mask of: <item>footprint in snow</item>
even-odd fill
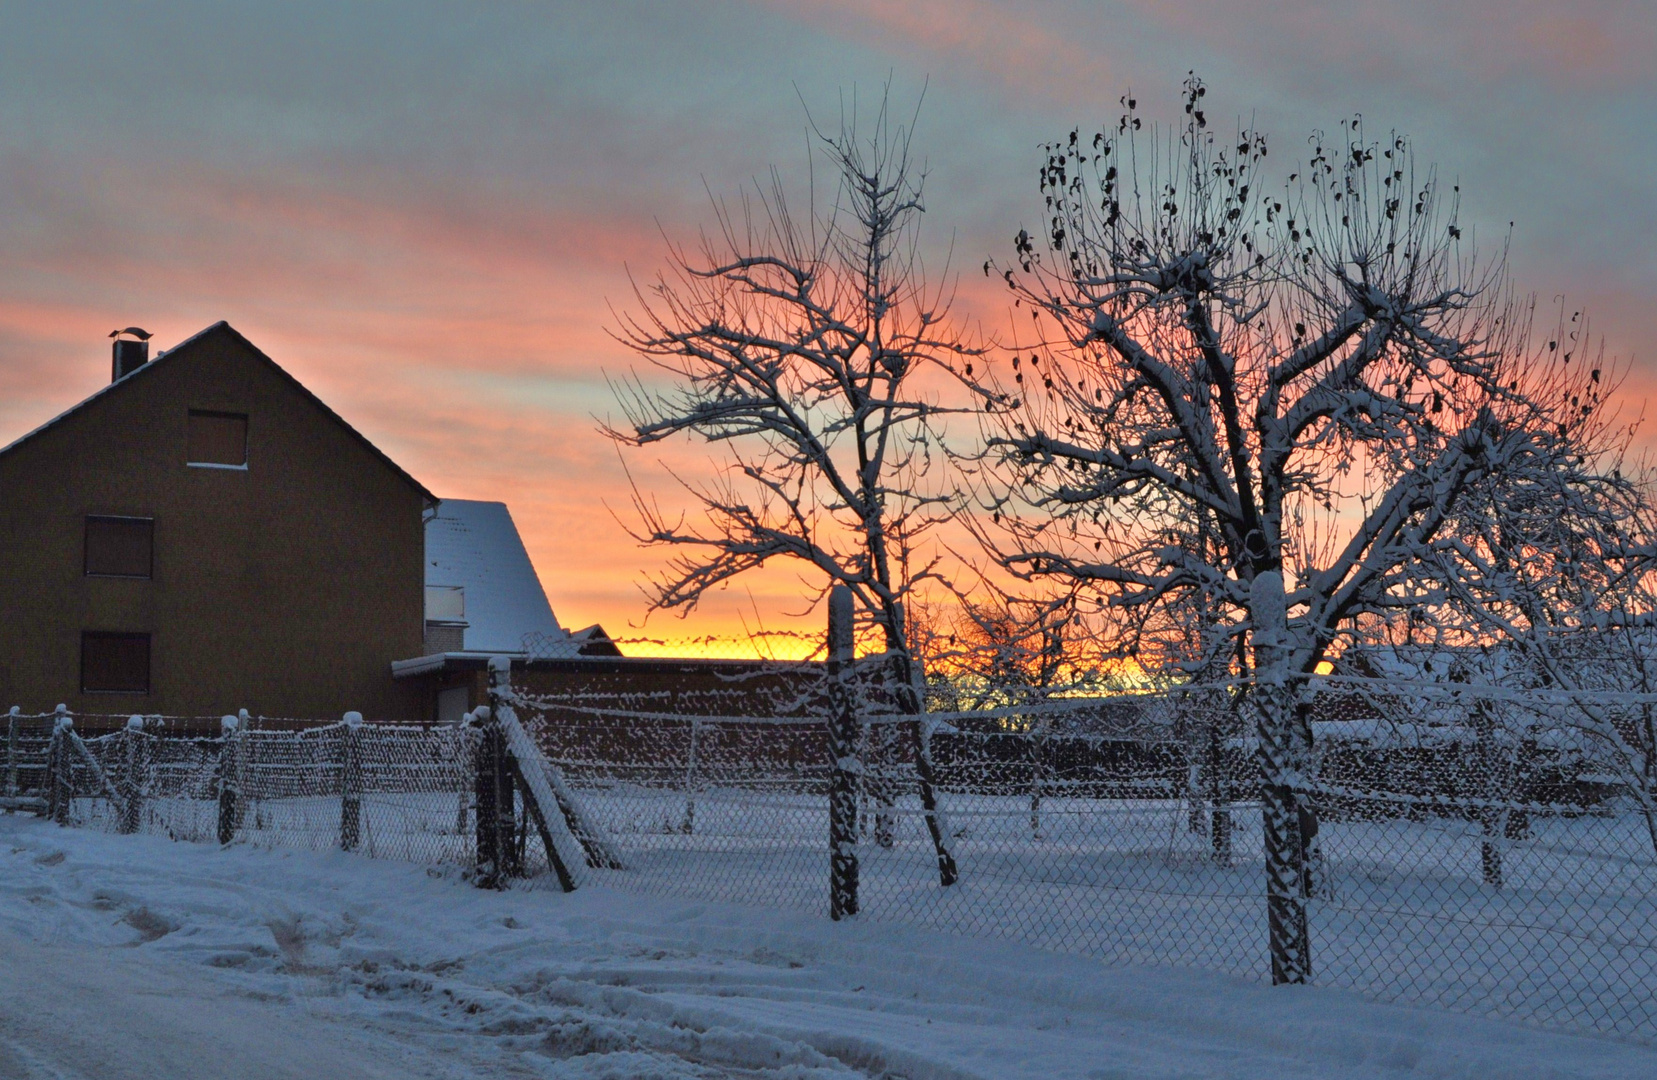
[[[146,907],[139,907],[126,912],[121,920],[139,933],[139,940],[131,944],[137,946],[155,941],[178,929],[171,921],[151,911]]]

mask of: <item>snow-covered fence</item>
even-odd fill
[[[160,834],[179,840],[358,851],[365,855],[471,867],[476,850],[470,825],[475,777],[471,756],[478,732],[451,725],[396,726],[364,723],[356,713],[337,723],[247,716],[217,718],[73,716],[61,710],[52,714],[8,716],[7,807],[39,810],[64,823],[128,833]]]
[[[65,825],[157,834],[180,840],[342,851],[465,869],[482,885],[494,887],[551,869],[566,889],[576,887],[570,864],[616,869],[624,865],[513,715],[508,697],[494,708],[480,708],[461,725],[368,724],[354,711],[335,723],[239,715],[216,718],[148,716],[71,715],[62,707],[50,714],[9,713],[7,777],[16,775],[2,807],[38,811]]]
[[[657,894],[918,923],[966,935],[1010,937],[1115,963],[1201,967],[1264,980],[1270,977],[1266,865],[1251,687],[1216,687],[1105,699],[1002,695],[1022,703],[918,717],[882,713],[878,694],[865,695],[851,762],[831,737],[832,694],[804,716],[685,715],[616,694],[518,700],[541,746],[619,854],[625,871],[578,868],[577,879]],[[1320,679],[1300,688],[1293,710],[1314,751],[1294,777],[1298,843],[1290,882],[1303,909],[1310,981],[1378,996],[1657,1040],[1657,837],[1640,738],[1657,698],[1552,694],[1462,685]],[[916,757],[928,730],[936,788],[960,880],[940,886]],[[833,821],[836,786],[851,782],[856,812],[850,838]]]
[[[660,697],[610,691],[535,698],[512,690],[498,669],[494,708],[457,727],[230,719],[9,716],[6,806],[52,812],[72,824],[198,840],[334,849],[476,870],[478,882],[502,884],[519,875],[552,888],[592,886],[920,924],[964,935],[1008,937],[1113,963],[1193,967],[1269,979],[1266,869],[1250,686],[1197,688],[1106,699],[1007,692],[979,696],[994,706],[916,716],[892,714],[876,680],[850,683],[850,720],[837,693],[782,696],[783,716],[722,715],[718,694],[701,694],[693,712],[662,711]],[[1448,683],[1316,678],[1300,689],[1293,712],[1312,750],[1293,777],[1299,843],[1290,880],[1304,915],[1309,980],[1374,995],[1657,1041],[1657,807],[1651,751],[1657,697],[1513,690]],[[943,886],[928,816],[944,830],[959,879]],[[929,748],[934,809],[925,807],[919,754]],[[754,698],[733,684],[731,703]]]

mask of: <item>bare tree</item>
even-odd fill
[[[993,708],[1038,702],[1054,695],[1113,688],[1111,656],[1098,618],[1078,607],[1076,591],[1013,592],[982,576],[969,587],[910,607],[911,638],[917,658],[923,661],[932,693],[954,711]]]
[[[1525,477],[1515,484],[1477,488],[1462,507],[1463,531],[1438,543],[1436,579],[1445,583],[1452,602],[1433,611],[1435,621],[1459,637],[1499,641],[1499,650],[1485,650],[1469,664],[1471,678],[1505,687],[1524,686],[1540,692],[1519,719],[1530,730],[1506,734],[1526,736],[1539,727],[1567,734],[1597,770],[1613,774],[1644,816],[1653,850],[1657,852],[1657,667],[1657,510],[1650,499],[1650,477],[1638,482],[1614,465],[1593,486],[1560,484],[1552,475]],[[1583,349],[1586,327],[1575,314],[1550,337],[1580,357],[1591,373],[1603,372],[1603,355]]]
[[[636,377],[615,387],[627,422],[603,430],[624,447],[639,448],[683,435],[722,450],[724,468],[714,481],[682,484],[696,511],[673,516],[635,487],[636,540],[676,552],[648,590],[652,609],[689,612],[711,588],[779,559],[801,567],[816,601],[835,584],[847,585],[884,648],[898,706],[908,714],[920,712],[902,609],[914,589],[937,578],[937,559],[923,554],[922,543],[958,502],[939,451],[943,420],[952,411],[924,388],[931,372],[951,381],[978,351],[950,322],[947,263],[942,284],[930,284],[920,246],[925,170],[911,152],[911,124],[898,123],[883,98],[869,130],[860,132],[855,102],[834,133],[815,132],[815,161],[833,173],[832,196],[820,204],[814,191],[805,215],[792,211],[776,171],[733,211],[716,200],[717,231],[692,251],[674,247],[667,271],[636,291],[637,312],[620,317],[619,339],[660,369],[650,381]],[[948,881],[954,874],[936,808],[928,797],[928,819]]]
[[[1211,656],[1237,655],[1252,664],[1263,780],[1274,979],[1303,981],[1307,968],[1299,786],[1311,743],[1295,688],[1362,619],[1439,599],[1429,571],[1435,543],[1454,529],[1459,499],[1474,486],[1544,473],[1565,487],[1594,481],[1600,388],[1531,347],[1527,309],[1506,286],[1505,258],[1481,259],[1457,222],[1458,195],[1417,163],[1406,138],[1367,139],[1360,120],[1345,122],[1334,140],[1315,134],[1280,186],[1266,176],[1267,137],[1248,128],[1222,140],[1207,125],[1204,85],[1193,76],[1185,82],[1185,125],[1173,135],[1144,132],[1132,97],[1114,129],[1049,145],[1039,176],[1047,214],[1042,238],[1018,233],[1015,266],[1000,268],[1019,303],[1035,316],[1035,343],[1012,358],[1011,375],[987,378],[990,452],[1003,480],[988,502],[1001,531],[986,533],[1009,572],[1083,582],[1148,627],[1199,595],[1216,630]],[[1205,544],[1178,542],[1202,525],[1212,530]]]

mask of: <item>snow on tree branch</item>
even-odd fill
[[[1582,336],[1558,332],[1544,349],[1532,333],[1533,306],[1508,285],[1505,244],[1486,256],[1458,221],[1459,189],[1419,161],[1405,136],[1369,137],[1359,117],[1270,162],[1266,135],[1245,127],[1224,138],[1208,125],[1205,86],[1193,76],[1185,82],[1185,123],[1170,132],[1145,127],[1130,97],[1114,129],[1048,144],[1039,173],[1045,236],[1017,233],[1012,266],[984,265],[1003,277],[1035,336],[980,372],[987,451],[974,461],[977,495],[991,519],[977,528],[1003,568],[1022,578],[1083,583],[1111,608],[1139,611],[1134,647],[1167,661],[1181,620],[1204,611],[1203,658],[1179,664],[1246,664],[1253,580],[1280,572],[1288,584],[1288,669],[1309,673],[1362,621],[1453,592],[1437,575],[1461,573],[1443,545],[1468,531],[1467,499],[1488,503],[1546,490],[1588,505],[1608,494],[1606,473],[1626,443],[1605,402],[1612,382]]]
[[[936,558],[920,556],[918,544],[959,503],[940,447],[944,422],[966,404],[945,405],[924,389],[931,371],[954,383],[956,370],[982,351],[959,333],[950,318],[950,288],[930,283],[920,245],[925,171],[911,151],[911,126],[897,122],[883,98],[869,130],[860,131],[855,102],[835,133],[815,132],[815,160],[833,174],[833,196],[802,214],[792,210],[778,174],[743,198],[736,210],[715,201],[716,230],[694,250],[673,247],[667,269],[646,285],[635,283],[635,310],[618,317],[617,337],[658,370],[613,384],[625,420],[602,429],[619,445],[636,449],[683,436],[720,447],[721,472],[712,481],[679,481],[693,508],[682,517],[670,514],[634,485],[635,539],[676,552],[647,590],[653,609],[689,612],[710,589],[777,559],[805,565],[813,588],[849,585],[889,651],[908,656],[901,603],[916,586],[937,576]]]

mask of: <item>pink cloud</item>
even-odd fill
[[[1451,6],[1423,0],[1386,0],[1342,6],[1308,0],[1284,0],[1239,4],[1225,0],[1133,0],[1113,11],[1085,4],[990,3],[985,0],[767,0],[800,21],[892,52],[919,49],[1029,97],[1091,107],[1114,98],[1146,72],[1134,55],[1181,57],[1159,77],[1173,79],[1180,64],[1206,64],[1192,46],[1241,64],[1268,62],[1275,78],[1358,72],[1377,79],[1422,78],[1435,86],[1469,76],[1474,82],[1537,77],[1560,89],[1606,88],[1650,78],[1657,69],[1657,24],[1639,6],[1600,0],[1566,4],[1553,0],[1484,0]]]
[[[1652,76],[1657,25],[1629,5],[1597,0],[1566,4],[1555,0],[1484,0],[1452,5],[1416,0],[1384,0],[1339,7],[1310,0],[1292,0],[1244,5],[1205,0],[1170,5],[1151,0],[1129,0],[1146,19],[1236,58],[1268,57],[1287,66],[1282,71],[1357,71],[1384,78],[1411,76],[1434,86],[1464,80],[1479,82],[1538,76],[1558,89],[1605,88]]]
[[[1026,7],[971,0],[763,0],[770,6],[823,30],[851,37],[889,52],[907,53],[916,47],[947,61],[949,71],[963,69],[995,79],[1017,92],[1049,100],[1088,102],[1102,92],[1114,98],[1123,88],[1117,60],[1088,45],[1084,35],[1073,34]]]

